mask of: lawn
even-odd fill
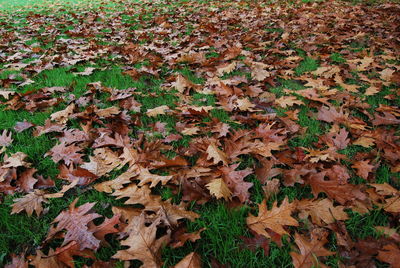
[[[0,267],[236,267],[399,267],[400,259],[400,111],[400,4],[388,1],[250,1],[181,0],[159,1],[124,0],[101,1],[0,0]]]

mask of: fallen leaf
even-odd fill
[[[293,218],[291,216],[295,208],[295,203],[289,203],[287,197],[283,201],[280,207],[277,206],[277,202],[274,202],[273,206],[271,210],[267,210],[266,203],[266,199],[259,205],[259,209],[258,216],[251,215],[247,217],[246,221],[249,228],[254,231],[258,234],[270,238],[270,235],[266,231],[267,228],[281,235],[287,234],[283,227],[286,226],[298,226],[298,222]]]
[[[220,179],[213,179],[210,183],[206,184],[207,189],[209,189],[210,193],[218,199],[223,198],[226,200],[230,200],[232,195],[232,193],[229,189],[225,183],[223,179],[219,178]]]

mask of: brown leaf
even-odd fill
[[[387,244],[389,245],[385,245],[381,251],[380,249],[377,259],[383,262],[389,263],[393,268],[399,268],[400,266],[400,251],[399,247],[395,244]]]
[[[24,161],[27,156],[26,154],[21,152],[17,152],[8,157],[7,154],[4,158],[4,162],[2,168],[10,168],[15,167],[13,168],[22,167],[30,167],[30,164]]]
[[[32,191],[35,184],[38,180],[37,179],[33,177],[33,175],[37,170],[33,168],[31,168],[26,170],[19,175],[17,183],[20,189],[27,193]]]
[[[372,122],[373,125],[376,126],[383,125],[387,125],[400,124],[400,119],[398,119],[393,115],[392,114],[387,112],[383,112],[384,116],[379,115],[381,114],[376,113],[374,114],[375,118]]]
[[[203,228],[193,233],[186,233],[186,228],[183,228],[181,232],[180,230],[182,229],[178,229],[178,232],[174,232],[173,237],[173,242],[169,244],[172,248],[176,248],[181,247],[188,241],[194,242],[200,239],[201,239],[201,233],[206,229],[204,228]]]
[[[94,252],[88,249],[81,250],[78,243],[75,241],[73,241],[62,247],[57,248],[54,254],[56,256],[57,260],[63,263],[69,267],[75,267],[75,262],[73,258],[73,256],[78,256],[86,258],[95,259],[95,257]]]
[[[295,208],[295,203],[289,203],[287,197],[286,197],[279,208],[277,205],[277,202],[274,202],[272,209],[268,212],[266,205],[266,199],[259,205],[259,211],[258,216],[249,215],[246,220],[250,229],[254,231],[258,234],[263,235],[268,238],[270,238],[270,236],[266,231],[267,228],[281,235],[287,234],[283,227],[286,226],[298,226],[298,222],[290,216]]]
[[[28,268],[28,262],[25,261],[25,258],[23,254],[18,256],[19,255],[11,254],[12,263],[11,261],[11,263],[4,266],[4,268]]]
[[[14,125],[14,130],[19,133],[34,126],[35,126],[35,124],[28,122],[25,120],[22,122],[17,122],[15,126]]]
[[[52,160],[56,163],[60,162],[62,159],[66,165],[76,164],[80,164],[83,162],[82,157],[82,155],[77,151],[81,151],[81,148],[75,145],[67,145],[66,143],[62,143],[55,146],[47,153],[46,152],[46,156],[48,155],[52,156]]]
[[[374,168],[374,166],[369,164],[369,160],[362,160],[355,162],[352,166],[352,168],[357,169],[356,174],[366,180],[368,179],[368,175]]]
[[[322,221],[326,224],[330,224],[335,222],[336,220],[340,220],[340,221],[348,219],[348,214],[344,211],[345,207],[339,206],[334,207],[333,202],[326,198],[325,199],[315,200],[309,200],[305,199],[298,201],[297,205],[297,209],[299,212],[299,217],[303,219],[308,218],[308,216],[311,216],[312,222],[319,226],[323,226]]]
[[[314,231],[311,235],[311,239],[310,241],[301,235],[297,233],[295,235],[295,242],[299,249],[299,253],[295,252],[291,252],[290,254],[292,258],[294,267],[297,268],[326,267],[318,259],[318,257],[329,256],[336,254],[322,247],[328,242],[326,238],[327,234],[325,232],[322,234],[317,234],[316,235]]]
[[[127,249],[120,250],[112,257],[121,260],[139,260],[143,263],[145,267],[159,267],[161,263],[160,258],[160,251],[162,246],[166,244],[169,240],[169,234],[165,235],[160,238],[156,238],[157,227],[160,223],[160,219],[155,219],[151,224],[147,226],[145,225],[146,221],[144,213],[133,219],[126,228],[126,230],[129,230],[129,235],[127,239],[121,241],[121,246],[128,246]]]
[[[206,184],[207,189],[211,192],[209,193],[214,196],[218,199],[223,198],[226,200],[230,200],[232,195],[232,193],[227,186],[222,178],[218,178],[220,179],[213,179],[210,183]]]
[[[12,205],[12,209],[11,214],[15,214],[25,210],[28,216],[31,216],[35,210],[36,215],[39,217],[43,210],[42,203],[48,202],[47,201],[47,200],[44,196],[44,192],[40,190],[36,190],[20,198],[15,199],[12,201],[16,202]]]
[[[148,109],[146,113],[147,116],[152,117],[156,117],[158,115],[164,115],[169,109],[169,107],[165,105],[163,105],[152,109]]]
[[[50,230],[47,236],[46,240],[50,239],[60,232],[66,230],[64,240],[61,246],[65,245],[72,241],[76,241],[79,245],[80,250],[87,249],[95,250],[100,246],[100,241],[94,236],[93,232],[89,230],[88,224],[93,220],[102,216],[100,214],[88,212],[94,207],[95,203],[87,203],[77,208],[75,206],[78,200],[77,198],[69,205],[69,209],[67,211],[63,211],[52,221],[53,225]]]
[[[0,136],[0,147],[5,146],[3,147],[8,147],[13,141],[12,136],[12,132],[10,131],[9,133],[7,130],[3,130],[2,134]]]
[[[179,263],[174,266],[174,268],[201,268],[202,266],[201,260],[200,256],[197,254],[198,253],[192,252],[182,259]]]
[[[240,202],[245,203],[243,202],[249,201],[250,195],[248,191],[254,184],[249,182],[244,181],[244,178],[253,173],[252,169],[248,168],[241,170],[236,171],[236,168],[240,165],[238,164],[228,166],[224,167],[220,167],[219,169],[222,173],[223,178],[226,183],[228,187],[231,191],[233,196],[239,197]]]
[[[254,237],[245,237],[241,236],[240,238],[243,240],[245,247],[255,253],[258,248],[262,248],[263,250],[264,255],[266,258],[269,254],[270,242],[271,240],[266,238],[263,236],[256,233],[255,232]]]
[[[206,153],[207,151],[208,157],[207,155],[207,160],[213,159],[214,166],[215,165],[216,165],[220,162],[221,162],[225,165],[227,164],[228,160],[226,154],[217,147],[214,143],[210,143],[210,144],[208,147]]]

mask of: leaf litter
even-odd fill
[[[243,241],[242,250],[262,247],[264,257],[268,258],[271,242],[283,247],[282,240],[291,243],[290,254],[294,267],[324,267],[329,256],[337,255],[339,266],[374,266],[377,260],[397,268],[400,245],[397,231],[400,209],[399,175],[400,170],[399,97],[400,74],[399,5],[391,3],[368,6],[332,1],[288,4],[263,1],[211,1],[211,5],[200,1],[172,3],[175,10],[171,13],[161,2],[126,3],[123,9],[104,8],[94,11],[53,9],[65,14],[65,18],[50,12],[33,12],[17,15],[26,19],[26,26],[15,25],[13,17],[1,12],[0,97],[2,111],[50,112],[43,125],[19,119],[11,129],[3,129],[0,135],[0,193],[5,196],[17,194],[10,213],[40,218],[50,210],[49,200],[63,198],[78,189],[92,189],[123,201],[123,206],[112,206],[113,216],[109,218],[97,213],[92,202],[77,206],[78,197],[54,219],[46,236],[38,247],[8,256],[8,267],[75,267],[76,256],[88,259],[92,267],[114,267],[119,259],[127,267],[136,259],[146,267],[163,267],[162,249],[166,247],[183,247],[187,242],[202,243],[202,234],[207,228],[188,233],[184,225],[201,217],[198,209],[206,203],[221,202],[230,207],[245,207],[248,213],[246,221],[249,237],[237,237]],[[84,79],[102,71],[108,71],[111,66],[122,66],[123,74],[133,81],[159,78],[163,81],[158,92],[134,88],[127,89],[108,87],[101,82],[87,82],[85,93],[74,96],[73,86],[36,87],[35,77],[49,70],[66,67],[74,79]],[[57,143],[44,155],[59,166],[58,177],[44,179],[25,153],[9,149],[18,144],[18,135],[32,130],[33,138],[45,135]],[[381,209],[390,219],[388,226],[374,226],[387,235],[355,240],[351,239],[345,224],[351,211],[366,214],[375,209]],[[175,267],[199,267],[209,260],[193,251],[177,263]],[[313,198],[281,198],[284,187],[310,188]],[[96,252],[109,245],[111,239],[118,240],[122,247],[106,260],[97,259]],[[148,106],[143,99],[165,98],[169,93],[175,96],[174,101]],[[265,199],[258,205],[252,197],[259,183]],[[384,183],[377,173],[381,167],[389,167],[391,176]],[[171,191],[176,197],[165,200],[156,192],[160,187]],[[80,24],[63,31],[64,24],[69,24],[68,15]],[[319,131],[311,131],[311,122],[318,122]],[[332,61],[334,53],[341,55],[341,61]],[[313,141],[298,143],[309,135]],[[204,96],[204,101],[195,101],[197,96]],[[40,45],[51,44],[51,48],[43,49]],[[190,70],[191,74],[183,73],[182,68]],[[138,18],[136,22],[122,17]],[[30,46],[28,40],[39,40]],[[98,68],[94,62],[105,62]]]

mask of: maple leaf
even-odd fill
[[[223,179],[219,178],[220,179],[213,179],[210,183],[206,184],[207,189],[209,189],[210,193],[218,199],[223,198],[226,200],[230,200],[232,193],[229,189],[225,183]]]
[[[129,230],[129,235],[127,239],[121,241],[121,246],[128,246],[129,248],[123,250],[119,250],[113,257],[114,258],[122,260],[139,260],[143,263],[145,267],[160,267],[160,251],[162,246],[166,244],[169,240],[169,234],[165,235],[160,238],[156,239],[157,227],[161,222],[160,219],[155,219],[151,224],[147,226],[145,225],[146,221],[145,215],[143,213],[139,216],[133,218],[125,230]]]
[[[274,202],[272,209],[268,211],[265,198],[259,206],[258,216],[251,215],[247,217],[246,222],[250,229],[254,231],[258,234],[263,235],[268,238],[270,238],[270,236],[265,229],[269,229],[281,235],[288,234],[283,228],[285,226],[298,226],[298,222],[290,216],[295,208],[295,204],[288,202],[287,196],[283,201],[280,207],[277,206],[277,202]]]
[[[295,242],[298,247],[300,251],[299,253],[295,252],[290,252],[293,262],[294,267],[297,268],[326,267],[319,262],[318,257],[329,256],[336,254],[328,250],[323,247],[327,242],[326,236],[328,235],[324,231],[323,234],[314,234],[317,232],[313,232],[311,236],[311,240],[309,241],[301,235],[295,232]]]
[[[377,259],[383,262],[389,263],[393,268],[399,268],[400,266],[400,251],[399,247],[395,244],[392,243],[392,244],[385,245],[382,250],[379,250],[379,255],[378,253]]]
[[[59,163],[62,159],[66,165],[76,164],[80,164],[83,162],[82,157],[82,155],[77,151],[81,151],[81,148],[75,145],[68,145],[65,143],[60,143],[52,148],[45,156],[46,156],[50,155],[55,163]]]
[[[0,148],[1,146],[8,147],[13,142],[11,130],[9,133],[7,130],[3,130],[2,134],[0,136]]]
[[[47,202],[47,200],[44,196],[44,192],[40,190],[36,190],[20,198],[15,199],[12,201],[16,202],[12,205],[12,209],[11,214],[14,214],[19,213],[22,211],[26,211],[27,215],[30,216],[35,212],[37,216],[41,216],[40,215],[43,211],[42,203]]]
[[[368,174],[373,171],[374,166],[369,164],[369,160],[360,160],[362,161],[358,161],[353,164],[352,167],[353,168],[357,170],[356,174],[361,177],[365,179],[366,181],[368,178]]]
[[[197,253],[193,252],[186,256],[178,263],[173,267],[176,268],[201,268],[202,266],[201,259],[199,255]]]
[[[65,245],[72,241],[76,241],[78,243],[81,250],[88,248],[89,249],[95,250],[100,246],[100,241],[94,236],[93,232],[89,230],[88,224],[93,220],[102,216],[100,214],[88,212],[94,207],[95,203],[87,203],[77,208],[75,206],[78,200],[77,198],[69,205],[69,209],[67,211],[63,211],[54,219],[52,223],[53,225],[49,231],[46,240],[50,239],[60,232],[66,230],[64,240],[61,246]]]
[[[323,222],[327,224],[333,223],[337,220],[344,220],[348,219],[348,214],[344,211],[345,207],[339,206],[334,207],[332,201],[326,198],[325,199],[315,200],[309,200],[305,199],[298,201],[297,206],[297,210],[299,210],[299,217],[305,219],[310,215],[313,223],[321,226]]]
[[[214,143],[210,143],[207,149],[206,153],[208,154],[207,159],[208,160],[213,159],[214,166],[215,165],[216,165],[220,162],[222,162],[225,166],[228,162],[226,154],[217,147]]]

